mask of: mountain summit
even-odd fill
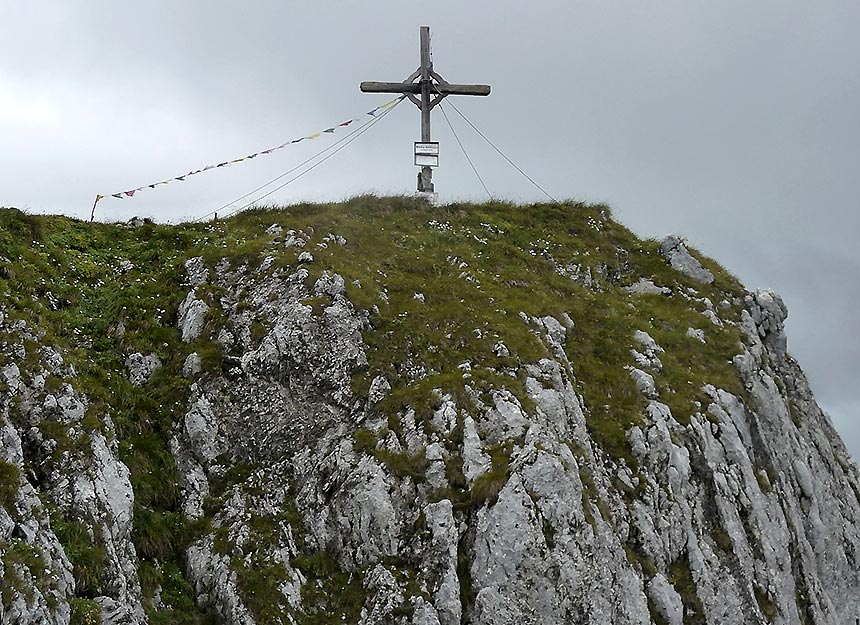
[[[432,207],[418,200],[367,196],[340,203],[253,210],[223,221],[165,226],[138,219],[126,224],[93,224],[0,208],[0,622],[14,624],[391,624],[853,625],[860,622],[860,481],[849,455],[789,353],[783,327],[787,308],[773,291],[747,291],[733,276],[675,236],[643,241],[612,219],[607,206],[570,203],[519,206],[500,202]]]

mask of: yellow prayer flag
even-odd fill
[[[319,132],[317,133],[316,133],[307,137],[307,139],[312,140],[317,138],[322,134]]]

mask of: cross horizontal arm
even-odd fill
[[[417,94],[421,93],[421,82],[415,82],[402,83],[394,82],[383,82],[365,81],[360,84],[361,91],[367,93],[396,93]],[[490,94],[491,87],[487,85],[473,85],[451,84],[447,83],[439,84],[434,83],[432,89],[443,95],[463,95],[486,96]]]

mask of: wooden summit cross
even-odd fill
[[[423,25],[420,29],[420,67],[401,83],[364,81],[360,85],[361,91],[367,93],[403,93],[421,109],[421,142],[426,144],[431,143],[430,124],[430,111],[448,95],[463,95],[486,96],[490,94],[490,86],[477,84],[469,85],[449,83],[433,70],[430,49],[430,28]],[[418,176],[418,185],[417,189],[419,193],[433,193],[432,167],[424,164]]]

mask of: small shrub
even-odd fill
[[[11,513],[16,499],[20,483],[20,471],[17,466],[0,459],[0,506]]]
[[[685,625],[706,625],[704,609],[698,596],[695,583],[689,566],[689,562],[686,556],[671,564],[669,571],[669,580],[680,596],[685,610]]]
[[[721,550],[728,554],[733,554],[733,547],[731,539],[728,533],[721,527],[713,527],[712,534],[714,541]]]
[[[185,528],[181,514],[153,510],[135,503],[132,539],[139,558],[159,561],[168,560],[178,548],[183,540]]]
[[[419,483],[426,480],[426,472],[429,462],[426,457],[426,451],[422,449],[419,453],[412,454],[405,452],[394,452],[377,448],[378,438],[375,433],[367,429],[359,429],[353,434],[354,446],[355,451],[359,453],[365,453],[372,456],[383,465],[394,475],[402,478],[409,477]]]
[[[161,599],[169,609],[172,619],[166,622],[175,623],[202,623],[203,619],[195,603],[195,595],[193,590],[183,574],[177,562],[172,560],[163,564],[161,585],[162,589]]]
[[[376,449],[378,442],[377,438],[374,432],[368,429],[363,428],[356,431],[353,435],[354,443],[353,448],[358,453],[370,454]]]
[[[451,488],[460,490],[467,489],[468,485],[463,469],[463,460],[461,455],[457,454],[451,454],[445,458],[445,475]]]
[[[0,543],[0,564],[4,572],[3,585],[0,589],[0,598],[5,605],[11,605],[13,593],[17,591],[25,596],[28,602],[33,602],[34,590],[38,589],[44,593],[49,588],[51,579],[42,551],[34,546],[20,540],[14,540],[10,543]],[[22,579],[18,574],[16,568],[19,564],[29,571],[30,579]]]
[[[250,325],[250,333],[251,337],[254,342],[258,343],[269,334],[269,328],[258,320],[253,320]]]
[[[417,484],[426,481],[426,471],[429,465],[429,462],[426,457],[426,452],[422,449],[419,453],[413,454],[402,452],[390,452],[386,450],[377,449],[374,455],[392,474],[402,478],[409,477],[413,479]]]
[[[74,597],[69,600],[71,610],[70,621],[70,625],[101,625],[101,614],[99,605],[94,600],[76,597]]]
[[[509,440],[502,444],[493,446],[488,449],[491,459],[491,468],[473,481],[470,493],[473,507],[479,507],[485,504],[491,506],[496,503],[499,493],[507,482],[509,475],[509,466],[514,442]]]
[[[93,598],[101,594],[101,581],[107,562],[107,557],[98,535],[91,538],[87,527],[83,524],[72,519],[65,519],[56,514],[51,519],[52,529],[63,547],[66,554],[73,566],[73,574],[76,584],[76,591],[79,596],[86,598]]]
[[[351,572],[343,570],[337,562],[330,554],[321,551],[310,554],[302,554],[290,560],[292,566],[302,572],[307,580],[301,590],[304,614],[299,616],[299,623],[310,625],[345,622],[350,623],[358,622],[360,617],[366,596],[366,592],[363,586],[363,575],[358,571]]]
[[[779,614],[779,610],[774,602],[773,602],[765,591],[756,585],[754,588],[754,594],[759,607],[767,620],[771,623],[775,622]]]
[[[160,586],[163,579],[160,569],[154,564],[150,562],[141,560],[138,566],[138,576],[140,583],[143,596],[147,598],[151,598]]]

